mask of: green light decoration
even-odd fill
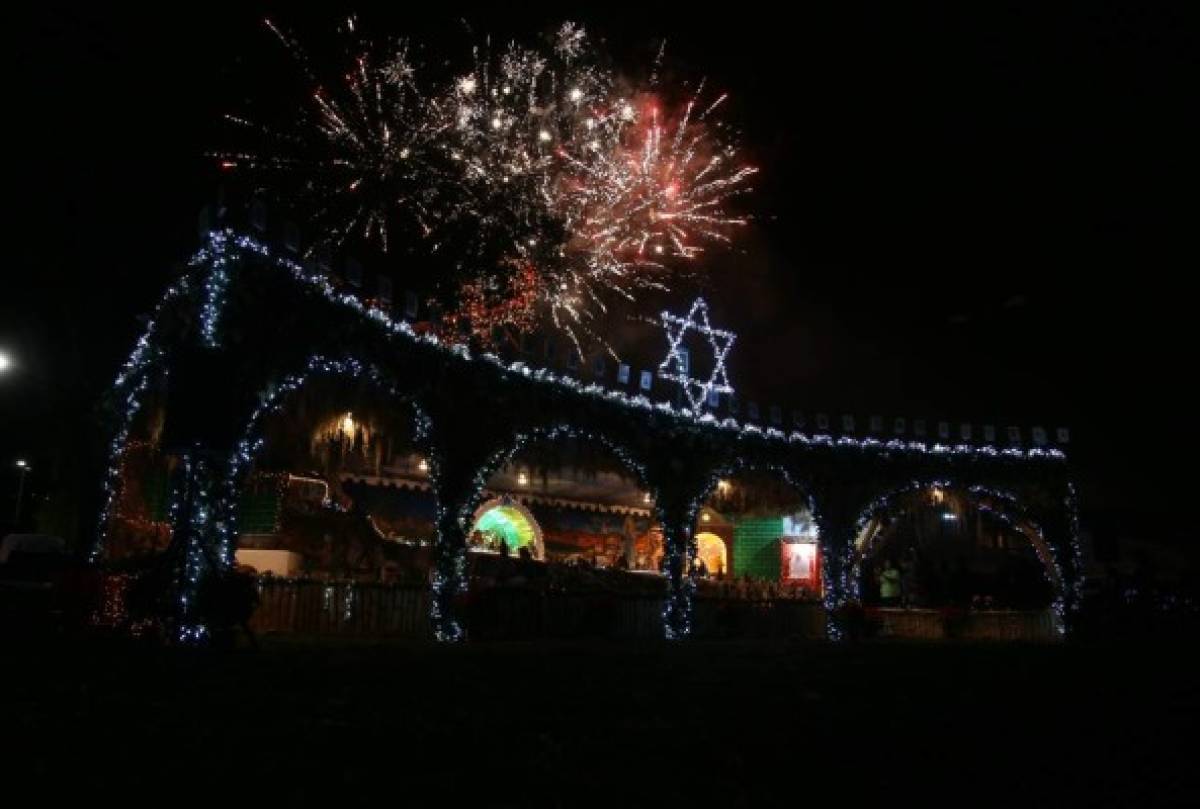
[[[528,547],[534,556],[538,555],[537,531],[529,516],[520,508],[510,505],[499,505],[487,509],[477,520],[471,532],[479,532],[487,536],[501,539],[512,554],[516,554],[521,547]]]

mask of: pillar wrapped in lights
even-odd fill
[[[186,561],[181,580],[194,589],[205,576],[231,565],[237,536],[235,507],[240,486],[263,443],[262,418],[313,375],[330,374],[355,379],[414,409],[416,443],[428,466],[439,509],[431,614],[438,637],[453,641],[465,636],[455,611],[465,580],[465,536],[488,475],[529,440],[571,436],[600,443],[613,450],[646,489],[672,548],[668,625],[672,638],[685,636],[690,625],[688,567],[693,517],[708,491],[694,482],[712,475],[711,486],[729,472],[731,459],[789,470],[806,491],[808,477],[827,481],[813,491],[813,506],[822,534],[822,567],[829,610],[855,597],[846,543],[852,543],[854,519],[872,500],[912,481],[940,480],[963,489],[976,485],[1024,499],[1043,497],[1038,513],[1063,573],[1067,612],[1076,603],[1081,573],[1075,498],[1063,452],[1056,448],[932,443],[807,433],[747,424],[575,379],[422,334],[261,242],[231,229],[218,230],[162,298],[114,384],[108,470],[93,559],[100,559],[120,483],[120,464],[149,393],[193,372],[189,343],[214,368],[229,367],[229,374],[213,376],[212,398],[240,402],[255,388],[264,394],[224,439],[199,435],[176,443],[192,465],[191,481],[174,517],[173,551]],[[288,334],[288,350],[275,358],[245,335],[248,324],[286,317],[302,310]],[[494,454],[482,456],[463,436],[477,435],[486,410]],[[215,285],[206,282],[218,254],[223,268],[240,268]],[[258,361],[263,372],[249,380],[236,369],[247,356]],[[256,284],[271,283],[272,299],[255,299]],[[189,638],[204,637],[203,629],[182,623]]]

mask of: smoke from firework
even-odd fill
[[[580,347],[581,337],[602,339],[595,326],[614,298],[633,301],[645,289],[666,289],[673,278],[693,268],[706,246],[727,242],[745,218],[729,211],[731,199],[746,192],[755,168],[745,165],[716,115],[725,96],[707,101],[701,84],[675,111],[672,94],[653,80],[640,87],[623,82],[602,64],[582,28],[565,22],[547,46],[532,48],[512,43],[496,55],[487,42],[462,69],[422,85],[409,43],[398,39],[381,45],[355,41],[346,72],[335,81],[321,82],[300,45],[268,22],[305,74],[311,92],[299,118],[285,129],[275,129],[235,116],[229,120],[258,135],[262,148],[218,155],[225,167],[247,171],[264,191],[297,197],[323,239],[338,245],[353,237],[373,241],[386,252],[397,244],[420,245],[440,271],[442,291],[451,302],[449,325],[464,321],[485,341],[497,326],[526,331],[547,317]],[[343,34],[355,38],[353,19]]]

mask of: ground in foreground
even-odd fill
[[[8,644],[2,677],[8,789],[31,786],[49,798],[65,791],[141,804],[207,797],[236,801],[265,796],[278,804],[439,802],[446,806],[713,805],[730,806],[827,805],[1150,805],[1197,800],[1191,745],[1200,709],[1186,650],[1175,646],[1077,646],[725,643],[619,645],[611,643],[429,645],[285,639],[265,639],[261,649],[200,653],[103,643]]]

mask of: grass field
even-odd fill
[[[203,652],[142,648],[110,643],[5,644],[2,703],[6,794],[26,785],[49,800],[67,793],[97,801],[165,806],[202,798],[267,805],[384,803],[397,806],[669,806],[691,804],[726,806],[1138,806],[1196,803],[1195,747],[1200,703],[1187,648],[1176,646],[834,645],[769,643],[427,645],[267,638],[259,651]]]

